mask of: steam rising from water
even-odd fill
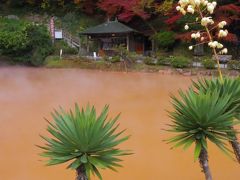
[[[161,141],[169,137],[166,133],[161,131],[169,121],[165,109],[171,109],[169,101],[169,93],[176,93],[179,88],[187,88],[190,83],[190,78],[181,76],[137,73],[120,73],[80,70],[74,69],[48,69],[26,68],[0,68],[0,163],[0,180],[37,180],[74,179],[74,172],[63,169],[67,166],[53,167],[44,167],[43,162],[39,162],[38,150],[33,144],[41,144],[42,142],[38,135],[46,133],[46,122],[42,119],[45,117],[51,120],[49,113],[60,105],[64,108],[68,109],[78,102],[80,106],[85,105],[88,103],[96,105],[97,109],[101,109],[106,104],[110,104],[110,116],[114,116],[120,112],[122,113],[120,121],[122,129],[127,128],[127,133],[132,135],[131,139],[123,145],[123,148],[131,149],[136,153],[131,157],[126,157],[124,163],[124,168],[119,169],[119,173],[114,173],[110,171],[103,171],[104,180],[143,180],[147,179],[152,180],[158,180],[162,179],[171,180],[179,179],[188,180],[199,180],[203,178],[197,163],[193,162],[192,149],[188,152],[184,152],[180,150],[170,150],[168,145]],[[235,180],[239,178],[239,166],[227,158],[214,148],[210,146],[211,162],[213,169],[215,179],[222,180],[228,179]]]

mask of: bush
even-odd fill
[[[153,38],[151,39],[155,40],[156,44],[159,48],[169,48],[173,46],[175,42],[175,33],[171,31],[164,31],[162,32],[157,33],[151,37]]]
[[[32,50],[30,61],[30,64],[35,66],[39,66],[42,65],[46,57],[52,53],[53,53],[54,50],[52,44],[51,39],[49,35],[48,31],[46,27],[42,25],[29,25],[27,29],[28,39],[29,37],[30,46]]]
[[[43,64],[44,60],[53,50],[50,36],[46,27],[42,25],[37,25],[29,23],[19,20],[12,19],[0,18],[0,50],[2,54],[11,57],[16,61],[21,63],[28,64],[36,66]]]
[[[102,60],[105,61],[109,61],[109,57],[105,55],[103,57],[102,55]]]
[[[138,60],[139,56],[136,52],[128,52],[127,57],[131,62],[136,62]]]
[[[28,40],[26,28],[27,24],[26,22],[12,19],[0,18],[0,45],[1,53],[5,55],[13,55],[13,54],[17,56],[28,49],[30,45],[29,38]]]
[[[167,66],[170,65],[171,61],[171,59],[167,57],[159,57],[157,61],[157,65],[163,65]]]
[[[64,49],[63,50],[63,54],[74,55],[78,54],[78,50],[76,48],[68,47]]]
[[[144,59],[144,63],[147,65],[155,65],[153,58],[149,57],[145,57]]]
[[[41,66],[43,63],[45,59],[49,54],[49,50],[46,48],[39,47],[41,48],[36,48],[33,52],[32,56],[29,58],[31,58],[30,63],[31,61],[31,65],[36,66]]]
[[[227,63],[229,69],[234,70],[240,70],[240,61],[234,60],[232,60]]]
[[[202,62],[203,67],[207,69],[215,69],[216,62],[212,59],[208,58],[209,59],[204,59]]]
[[[63,52],[63,56],[65,54],[70,55],[74,55],[78,53],[78,50],[75,48],[69,47],[67,43],[62,40],[58,41],[55,41],[54,48],[54,54],[55,54],[59,55],[61,48]]]
[[[60,61],[60,57],[58,56],[51,55],[47,57],[46,56],[45,63],[52,61]]]
[[[190,66],[191,61],[186,57],[182,56],[177,56],[179,57],[172,57],[170,58],[171,66],[175,68],[185,68]]]
[[[114,54],[119,56],[123,59],[125,60],[129,54],[129,52],[126,47],[122,44],[119,45],[113,48],[114,52],[113,51]]]
[[[112,63],[120,62],[120,56],[114,56],[108,60],[111,62]]]

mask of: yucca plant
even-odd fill
[[[226,96],[220,98],[220,92],[216,90],[204,92],[200,90],[197,94],[193,89],[189,89],[186,93],[179,91],[180,99],[172,95],[172,103],[175,111],[169,112],[169,114],[172,120],[171,128],[167,130],[176,134],[173,138],[167,140],[168,143],[175,143],[174,148],[181,146],[185,149],[189,148],[193,144],[195,144],[194,157],[195,160],[198,159],[201,167],[205,175],[206,180],[212,180],[212,175],[208,163],[208,141],[213,143],[224,152],[229,155],[231,155],[231,152],[226,145],[225,141],[232,140],[232,136],[225,134],[235,134],[236,132],[232,129],[228,128],[234,125],[234,107],[232,110],[226,111],[230,106],[232,102],[231,97],[226,95]]]
[[[45,151],[39,155],[49,158],[48,159],[47,165],[55,165],[70,162],[68,167],[77,171],[77,180],[86,180],[90,179],[90,174],[96,175],[100,179],[102,179],[99,169],[109,168],[116,171],[115,167],[122,167],[119,163],[121,161],[120,156],[132,154],[128,151],[119,149],[115,147],[127,140],[130,136],[119,137],[125,130],[116,133],[119,126],[117,123],[119,115],[112,119],[107,119],[109,106],[105,106],[99,116],[97,116],[95,108],[88,105],[87,107],[80,110],[77,104],[75,106],[75,112],[66,112],[61,107],[59,111],[55,110],[52,115],[54,122],[48,121],[47,131],[51,134],[51,138],[44,136],[40,136],[48,143],[43,146],[38,146]]]
[[[206,79],[199,79],[199,80],[195,82],[193,80],[193,86],[196,88],[197,92],[200,90],[206,93],[206,92],[211,91],[218,90],[220,93],[220,97],[229,96],[230,96],[231,100],[231,103],[229,107],[226,111],[230,111],[235,108],[235,118],[239,120],[240,120],[240,78],[234,78],[224,77],[222,81],[220,78]],[[233,137],[230,143],[234,151],[236,158],[240,164],[240,145],[238,141],[236,134],[232,134]],[[228,127],[232,129],[235,127]]]

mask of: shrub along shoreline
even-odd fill
[[[169,60],[166,66],[158,62],[148,64],[146,61],[140,62],[134,62],[130,63],[122,61],[111,61],[103,59],[95,61],[96,60],[90,60],[82,57],[74,56],[66,56],[61,59],[57,56],[49,56],[45,61],[43,67],[48,68],[73,68],[86,69],[106,71],[127,72],[137,72],[152,73],[156,73],[172,75],[176,75],[180,74],[186,76],[218,76],[217,69],[212,68],[196,67],[191,67],[190,65],[186,65],[186,60],[181,59],[185,65],[176,66],[176,60],[170,56],[170,59],[174,59],[174,65],[170,66]],[[240,71],[235,70],[225,68],[227,69],[223,69],[223,74],[231,76],[240,76]],[[168,58],[166,58],[165,63],[166,65]],[[148,59],[150,58],[145,58]]]
[[[18,62],[17,62],[9,57],[4,56],[0,56],[0,67],[4,67],[19,66],[24,67],[47,68],[51,69],[60,68],[67,68],[84,69],[105,71],[122,72],[134,72],[153,73],[157,73],[169,75],[199,76],[218,76],[217,70],[214,66],[214,61],[209,59],[202,60],[203,67],[193,67],[190,65],[191,61],[185,57],[176,58],[171,56],[169,57],[162,57],[157,60],[149,57],[145,57],[141,62],[134,61],[128,62],[121,61],[119,57],[115,57],[111,59],[106,59],[106,57],[96,61],[75,55],[64,55],[61,60],[57,55],[51,55],[46,58],[42,65],[38,66],[32,66],[34,65]],[[235,76],[240,76],[239,65],[239,61],[233,61],[228,62],[228,68],[222,69],[224,75]]]

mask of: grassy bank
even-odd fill
[[[71,56],[60,59],[56,56],[49,56],[46,60],[44,66],[48,68],[71,68],[88,69],[92,69],[106,71],[110,71],[131,72],[147,72],[151,73],[172,74],[181,74],[187,76],[196,76],[194,75],[203,76],[217,76],[218,74],[217,70],[216,69],[194,68],[174,68],[170,66],[156,65],[149,65],[142,63],[134,63],[126,65],[122,62],[120,62],[112,63],[107,61],[101,60],[95,61],[82,58],[74,56],[72,58]],[[222,69],[223,74],[226,75],[235,76],[239,76],[240,72],[238,71],[226,69]]]
[[[153,66],[140,63],[135,63],[126,65],[124,62],[119,62],[113,63],[102,60],[95,61],[81,58],[71,57],[66,57],[62,59],[58,59],[60,58],[56,56],[49,56],[46,60],[44,66],[48,68],[72,68],[91,69],[95,69],[107,71],[140,71],[155,72],[159,72],[157,71],[162,70],[165,68],[162,66]]]

